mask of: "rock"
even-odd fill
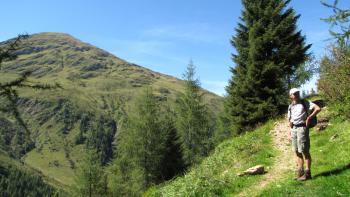
[[[330,141],[334,141],[335,139],[339,137],[339,135],[337,134],[333,134],[335,135],[331,136]]]
[[[225,170],[221,175],[223,176],[227,174],[228,172],[228,170]]]
[[[327,128],[328,124],[320,124],[316,126],[316,131],[321,131]]]
[[[329,122],[329,118],[327,117],[319,117],[318,119],[318,123],[328,123]]]
[[[241,173],[236,174],[239,176],[250,175],[264,174],[265,173],[264,166],[262,165],[258,165],[253,167],[252,167]]]
[[[246,174],[242,173],[237,173],[237,176],[244,176]]]

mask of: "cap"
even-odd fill
[[[290,95],[296,93],[296,92],[300,92],[299,89],[295,88],[291,88],[293,89],[290,89],[289,93]]]

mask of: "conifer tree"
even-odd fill
[[[297,20],[299,17],[292,8],[288,7],[289,0],[242,0],[244,9],[240,18],[241,21],[236,29],[236,35],[232,38],[231,42],[237,53],[233,55],[233,60],[236,64],[235,68],[231,68],[232,76],[226,89],[228,94],[225,104],[225,111],[231,130],[236,134],[251,129],[257,124],[266,121],[269,117],[277,115],[283,111],[288,101],[287,92],[290,87],[297,82],[300,72],[309,56],[306,52],[312,45],[305,45],[305,39],[297,29]]]
[[[327,2],[329,1],[323,0],[320,2],[325,6],[333,10],[333,15],[321,20],[327,21],[326,22],[330,24],[331,24],[331,28],[329,31],[332,37],[336,39],[337,43],[338,50],[345,51],[349,52],[350,40],[350,7],[344,8],[346,7],[343,8],[338,5],[339,1],[340,0],[333,0],[332,4]]]
[[[181,147],[179,142],[179,138],[177,134],[176,125],[176,116],[175,112],[170,109],[169,106],[163,106],[162,115],[161,117],[163,130],[166,131],[166,135],[165,148],[166,148],[162,163],[162,167],[161,169],[162,173],[162,177],[164,180],[168,180],[172,178],[182,172],[185,168],[184,162],[182,156]]]
[[[200,91],[200,84],[198,79],[195,79],[195,67],[191,60],[183,77],[185,81],[185,92],[177,100],[177,127],[179,140],[182,150],[183,159],[186,165],[190,165],[198,163],[202,158],[208,155],[212,145],[213,127],[209,120],[210,114],[206,106],[203,102],[202,98],[202,94]]]
[[[166,156],[169,152],[167,147],[170,130],[173,126],[169,125],[170,122],[165,113],[163,113],[161,105],[153,94],[152,89],[148,88],[136,99],[134,113],[128,115],[128,119],[124,121],[124,125],[118,136],[117,143],[117,158],[114,164],[116,176],[114,182],[114,194],[122,196],[138,196],[152,184],[157,184],[167,178],[167,174],[170,167],[166,168],[167,162],[165,160]]]
[[[162,127],[162,123],[160,119],[160,107],[155,97],[152,92],[152,89],[146,89],[142,96],[139,99],[137,103],[137,117],[133,118],[134,121],[132,122],[136,135],[135,144],[138,149],[136,153],[138,162],[145,175],[145,182],[148,187],[152,183],[157,183],[160,176],[161,162],[164,156],[165,150],[165,140],[166,134]]]
[[[102,166],[98,155],[96,151],[92,149],[88,149],[77,176],[76,180],[76,184],[73,190],[73,196],[90,197],[99,197],[108,196],[109,191],[107,185],[107,176]]]

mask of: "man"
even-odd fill
[[[292,102],[289,106],[288,113],[289,124],[291,131],[289,134],[289,138],[292,142],[292,149],[295,153],[298,166],[297,176],[295,179],[300,181],[304,181],[312,178],[311,173],[311,156],[309,151],[310,149],[309,128],[307,127],[311,124],[311,119],[315,116],[321,111],[320,107],[313,103],[305,100],[303,101],[300,97],[300,91],[296,88],[292,88],[289,93],[290,94],[290,98]],[[306,164],[306,168],[304,171],[304,160]],[[311,110],[313,112],[310,114]]]

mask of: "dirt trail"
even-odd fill
[[[291,130],[288,126],[288,121],[286,118],[276,123],[274,129],[270,131],[273,141],[273,145],[276,149],[278,151],[278,155],[274,158],[274,162],[270,169],[267,169],[267,173],[263,175],[262,179],[255,185],[253,185],[243,191],[236,196],[250,197],[258,194],[264,187],[281,179],[289,172],[294,170],[295,165],[294,157],[291,150],[290,145],[288,138],[288,132]]]

